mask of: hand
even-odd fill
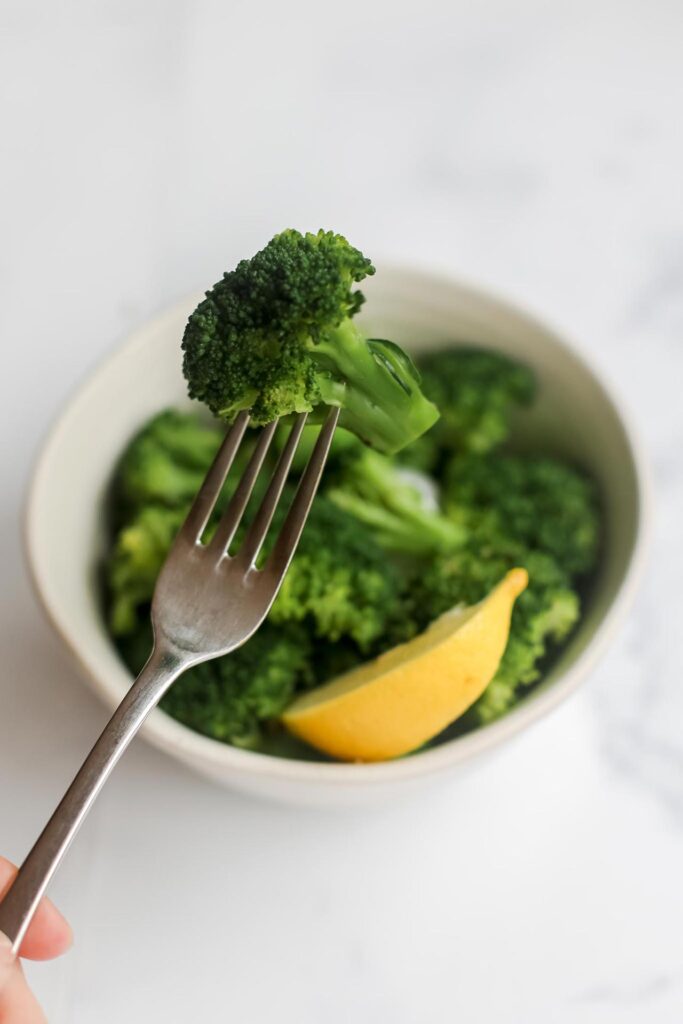
[[[19,961],[12,952],[10,941],[0,931],[0,1024],[45,1024],[45,1017],[27,983]],[[45,960],[59,956],[71,946],[72,934],[69,925],[56,908],[49,900],[43,898],[29,927],[20,949],[20,956],[36,960]],[[16,875],[16,867],[0,856],[0,900]]]

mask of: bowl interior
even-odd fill
[[[632,443],[614,403],[586,364],[547,329],[528,316],[477,291],[431,275],[386,268],[369,282],[363,323],[370,334],[392,338],[412,353],[463,342],[494,347],[530,364],[539,381],[539,400],[516,424],[515,441],[522,446],[530,438],[537,448],[567,456],[588,469],[599,482],[604,503],[605,542],[601,568],[579,627],[538,688],[506,720],[393,764],[366,766],[289,762],[232,748],[196,734],[159,712],[153,712],[145,727],[146,736],[162,748],[224,781],[242,784],[246,776],[280,773],[292,780],[306,781],[307,776],[353,783],[390,774],[398,778],[414,775],[449,761],[458,761],[495,743],[556,703],[578,681],[578,669],[604,627],[633,565],[641,517],[641,485]],[[29,559],[40,596],[55,625],[80,662],[95,689],[112,708],[129,688],[130,677],[106,634],[101,617],[97,568],[105,537],[105,498],[114,463],[131,434],[149,417],[167,405],[187,405],[178,347],[186,318],[197,299],[193,296],[137,332],[94,373],[78,392],[50,434],[37,467],[30,496],[27,521]]]

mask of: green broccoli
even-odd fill
[[[423,391],[439,408],[442,417],[425,438],[424,444],[416,449],[421,458],[422,468],[435,469],[441,452],[467,452],[482,454],[491,450],[508,438],[510,411],[516,406],[529,406],[535,394],[535,379],[531,370],[499,353],[481,348],[460,347],[447,349],[422,356],[419,361]],[[410,459],[410,450],[405,456]]]
[[[123,526],[117,534],[105,567],[108,598],[108,621],[113,636],[118,637],[133,633],[138,627],[141,615],[146,617],[157,578],[175,536],[185,517],[186,508],[169,508],[159,505],[149,505],[141,509],[130,522]]]
[[[542,673],[544,657],[564,641],[580,617],[580,599],[552,559],[539,552],[531,552],[519,561],[529,572],[530,584],[517,600],[513,611],[510,634],[504,655],[495,677],[470,711],[465,726],[485,724],[499,717],[513,706],[528,687],[539,679]]]
[[[291,413],[315,410],[319,406],[335,406],[341,409],[339,423],[384,453],[396,452],[433,425],[439,410],[421,394],[419,375],[409,357],[390,341],[366,338],[352,320],[364,300],[361,292],[352,286],[374,272],[371,262],[341,236],[324,230],[315,234],[286,230],[272,239],[265,248],[224,275],[190,316],[183,338],[184,370],[191,396],[205,402],[214,413],[231,422],[239,411],[250,409],[252,424],[263,424]]]
[[[470,523],[482,526],[523,545],[549,554],[568,575],[583,574],[595,566],[599,541],[599,513],[595,485],[585,475],[554,458],[490,454],[486,456],[462,455],[454,457],[446,467],[444,485],[444,502],[447,511],[460,526]]]
[[[395,619],[402,617],[406,578],[389,560],[371,531],[359,529],[357,521],[324,496],[319,494],[312,508],[294,558],[268,617],[273,623],[307,622],[314,636],[333,642],[348,638],[363,652],[371,652]]]
[[[379,542],[390,551],[417,557],[450,550],[462,544],[465,539],[465,530],[437,510],[430,507],[417,487],[400,470],[392,460],[357,443],[355,448],[347,449],[346,453],[338,458],[326,477],[326,495],[336,505],[353,516],[373,533]]]
[[[281,628],[267,621],[244,645],[228,655],[192,668],[177,680],[162,701],[161,706],[168,714],[204,735],[241,746],[256,746],[261,737],[262,724],[277,717],[292,699],[297,688],[305,687],[313,682],[310,639],[305,627],[290,624]]]
[[[196,414],[169,409],[160,413],[147,422],[129,444],[119,462],[115,477],[115,502],[120,513],[127,516],[146,505],[159,504],[170,507],[188,506],[196,494],[222,440],[222,433],[218,426],[204,424]]]
[[[480,538],[458,552],[436,559],[416,584],[413,592],[414,612],[423,628],[445,611],[460,603],[471,605],[483,599],[514,565],[525,567],[529,574],[529,585],[516,601],[513,611],[509,640],[498,671],[482,696],[462,720],[465,728],[485,723],[498,717],[514,704],[522,692],[540,677],[542,658],[571,631],[579,616],[579,600],[566,575],[548,555],[508,544],[502,552]]]

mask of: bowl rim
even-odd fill
[[[457,290],[502,315],[525,321],[574,361],[593,379],[621,428],[632,461],[636,486],[636,522],[633,546],[618,589],[588,643],[564,673],[546,689],[535,691],[499,720],[440,745],[399,760],[362,764],[295,760],[235,747],[191,730],[156,708],[151,712],[140,733],[156,747],[192,765],[198,762],[222,775],[276,778],[285,782],[350,787],[420,778],[479,757],[546,716],[580,687],[581,682],[598,662],[632,602],[645,565],[651,528],[652,492],[650,474],[634,419],[589,358],[575,349],[552,325],[506,297],[441,270],[405,263],[382,261],[383,277],[405,278],[413,283]],[[110,687],[88,662],[44,585],[36,538],[39,492],[54,449],[83,395],[111,366],[145,343],[148,333],[189,308],[194,295],[189,295],[145,321],[111,349],[75,386],[59,413],[48,427],[36,456],[26,493],[23,518],[23,547],[33,589],[48,621],[106,706],[113,710],[116,704]]]

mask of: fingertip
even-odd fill
[[[67,952],[73,944],[73,933],[70,925],[52,902],[45,898],[41,902],[19,950],[20,956],[34,960],[46,960],[58,957]]]
[[[73,935],[70,925],[52,902],[47,898],[43,898],[40,903],[19,950],[19,956],[35,960],[45,960],[57,957],[68,951],[73,943]],[[17,872],[17,868],[4,858],[0,857],[0,899],[10,886]]]

